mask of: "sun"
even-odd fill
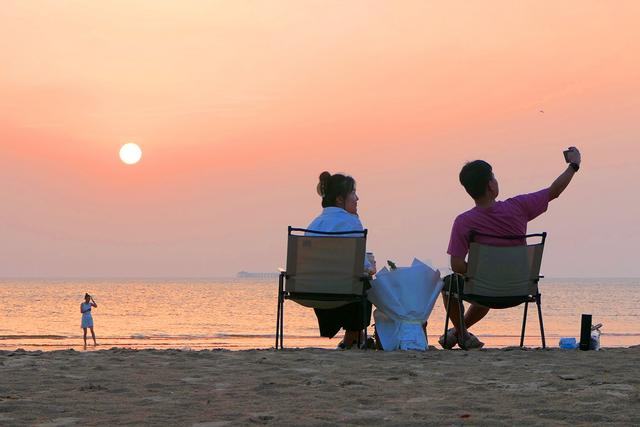
[[[133,143],[127,143],[122,146],[119,153],[120,157],[123,163],[130,165],[135,164],[139,162],[142,156],[142,150],[137,144]]]

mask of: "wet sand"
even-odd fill
[[[271,350],[227,351],[134,350],[116,349],[86,352],[68,351],[44,352],[0,351],[0,426],[140,425],[219,426],[267,424],[277,425],[422,425],[429,423],[451,425],[588,425],[608,422],[620,425],[640,425],[640,346],[585,352],[566,350],[523,350],[512,348],[468,351],[441,351],[417,352],[341,351],[311,349],[276,351]]]

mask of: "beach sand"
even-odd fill
[[[422,425],[429,423],[452,425],[583,425],[610,422],[622,425],[640,425],[640,346],[585,352],[566,350],[522,350],[514,348],[465,351],[394,352],[305,349],[297,350],[203,351],[110,349],[100,351],[0,352],[0,426],[139,425],[215,426],[268,424],[275,425]]]

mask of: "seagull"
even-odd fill
[[[540,113],[544,113],[544,110],[539,110]]]

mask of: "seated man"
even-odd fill
[[[457,216],[453,225],[447,253],[451,256],[451,267],[454,272],[463,276],[467,270],[467,263],[465,259],[469,250],[471,231],[493,235],[525,235],[527,231],[527,223],[546,211],[549,201],[556,199],[566,188],[580,167],[581,155],[577,148],[571,147],[568,154],[568,167],[549,187],[533,193],[521,195],[502,201],[496,201],[499,194],[499,187],[490,165],[486,161],[478,160],[467,163],[462,169],[459,175],[460,182],[475,202],[475,207]],[[471,304],[464,316],[462,338],[467,348],[481,348],[484,344],[466,330],[478,322],[489,312],[489,308],[476,304]],[[458,301],[452,296],[449,312],[449,316],[454,326],[444,335],[440,337],[439,342],[443,348],[449,349],[458,344],[458,331],[461,327],[459,319]],[[477,236],[476,242],[492,245],[522,245],[522,241],[513,241]],[[450,286],[451,275],[445,279],[445,290]],[[446,306],[448,296],[443,293],[443,300]]]

